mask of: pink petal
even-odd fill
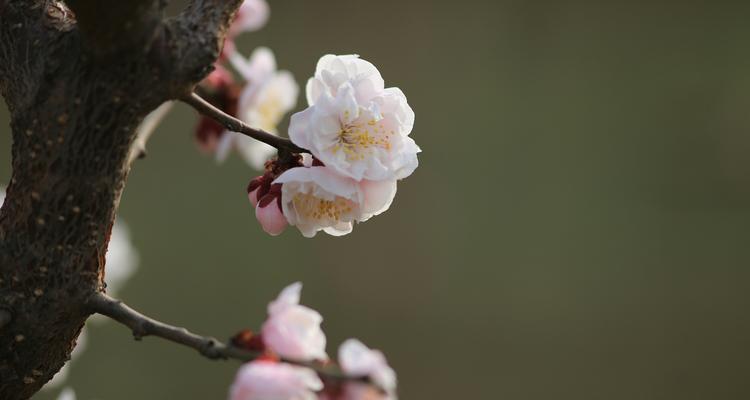
[[[286,219],[278,205],[278,201],[272,201],[261,208],[260,203],[256,208],[256,217],[260,223],[264,231],[272,236],[276,236],[282,233],[288,224]]]

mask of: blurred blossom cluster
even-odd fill
[[[257,335],[246,329],[234,337],[232,342],[235,346],[263,353],[260,358],[241,366],[230,389],[230,400],[268,400],[272,399],[303,400],[313,399],[330,400],[396,400],[396,375],[381,352],[370,349],[356,339],[349,339],[339,347],[338,362],[342,372],[352,379],[347,381],[322,379],[310,368],[287,363],[283,360],[331,365],[326,349],[326,338],[320,326],[323,320],[318,312],[300,304],[302,283],[295,283],[283,289],[277,298],[268,305],[268,317]]]
[[[266,24],[269,14],[269,7],[265,0],[246,0],[241,7],[227,33],[222,52],[213,72],[200,83],[197,91],[214,105],[230,115],[239,118],[252,127],[277,135],[277,127],[285,115],[296,107],[299,90],[299,86],[289,71],[278,71],[275,56],[269,48],[259,47],[247,58],[236,49],[235,40],[241,33],[258,30]],[[195,138],[200,150],[215,156],[218,162],[224,162],[232,151],[236,151],[254,169],[263,169],[266,160],[274,154],[275,148],[237,133],[226,130],[223,126],[210,117],[202,115],[196,127]]]

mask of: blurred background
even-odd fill
[[[418,117],[412,136],[423,149],[418,171],[400,185],[394,207],[343,238],[304,238],[292,228],[276,239],[261,232],[245,196],[245,184],[257,174],[235,156],[222,166],[198,152],[192,138],[196,115],[181,104],[168,116],[149,144],[149,157],[135,164],[119,210],[141,257],[140,270],[119,293],[129,304],[155,317],[224,339],[243,327],[257,328],[265,317],[265,306],[287,283],[304,281],[303,303],[321,311],[332,356],[343,339],[354,336],[384,351],[399,374],[401,399],[750,399],[750,50],[750,2],[589,1],[271,1],[272,17],[266,29],[240,37],[239,49],[247,54],[258,44],[273,48],[279,64],[304,84],[323,53],[358,53],[379,66],[388,86],[402,87]],[[113,323],[91,326],[88,347],[73,363],[68,382],[82,399],[224,399],[238,363],[206,361],[191,350],[150,338],[135,343],[127,329]],[[10,178],[10,136],[6,108],[0,112],[0,182]],[[54,390],[36,396],[43,400],[57,397]]]

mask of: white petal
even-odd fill
[[[371,217],[380,214],[388,209],[391,205],[395,197],[397,190],[397,183],[395,180],[391,181],[373,181],[365,180],[360,183],[364,196],[363,217],[360,221],[364,222]]]
[[[289,137],[291,141],[299,147],[308,149],[310,148],[309,135],[311,127],[311,121],[317,109],[309,108],[306,110],[293,114],[290,121],[289,130]]]
[[[302,286],[303,286],[301,282],[295,282],[284,288],[280,293],[276,300],[270,303],[268,307],[268,313],[272,315],[282,309],[290,305],[294,305],[299,304],[300,299],[301,295]]]
[[[58,400],[76,400],[76,395],[73,389],[68,387],[68,388],[63,389],[57,399]]]
[[[215,156],[218,163],[222,163],[226,161],[228,155],[234,144],[236,138],[242,135],[235,132],[225,131],[221,136],[217,145],[216,150]]]

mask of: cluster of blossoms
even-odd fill
[[[389,209],[396,193],[398,180],[408,177],[417,168],[419,148],[410,136],[414,123],[414,114],[401,90],[397,88],[386,88],[382,76],[374,65],[354,55],[336,56],[327,54],[318,62],[315,74],[308,82],[306,89],[308,108],[292,116],[289,131],[290,140],[296,145],[310,151],[311,155],[302,156],[295,165],[283,160],[266,163],[266,174],[251,181],[248,190],[249,199],[256,209],[256,217],[265,231],[272,235],[279,235],[287,224],[296,226],[305,237],[312,237],[321,230],[331,235],[340,236],[352,232],[354,222],[362,222]]]
[[[356,339],[348,339],[339,348],[338,359],[341,370],[352,379],[343,383],[323,380],[310,368],[282,362],[286,361],[330,363],[326,350],[326,338],[320,326],[322,318],[318,312],[299,304],[302,287],[301,283],[294,283],[283,290],[277,298],[268,305],[268,317],[258,335],[246,330],[233,338],[233,345],[262,353],[261,357],[241,367],[230,389],[230,400],[367,400],[396,400],[396,375],[381,352],[370,349]],[[366,383],[356,378],[366,378],[371,384]]]
[[[302,155],[282,151],[277,158],[269,160],[276,151],[273,147],[227,129],[211,117],[201,116],[194,135],[200,149],[215,156],[221,163],[234,149],[251,166],[265,172],[250,182],[247,192],[261,226],[270,235],[279,235],[289,225],[296,226],[305,237],[314,237],[320,230],[335,236],[351,233],[355,222],[363,222],[387,210],[395,197],[398,181],[411,175],[417,167],[419,148],[409,136],[414,126],[414,114],[400,88],[386,88],[384,80],[375,66],[355,55],[326,55],[319,60],[314,76],[308,80],[306,87],[307,109],[292,115],[288,136],[297,147],[307,150]],[[322,318],[318,312],[299,304],[302,284],[296,283],[284,289],[275,301],[268,304],[268,317],[257,335],[247,329],[234,337],[232,345],[263,354],[240,368],[230,389],[230,400],[396,400],[396,375],[380,351],[372,350],[356,339],[345,340],[338,349],[338,365],[347,379],[328,379],[309,366],[316,363],[322,366],[332,363],[326,352],[326,338],[321,328]],[[228,32],[222,52],[213,72],[198,86],[197,91],[215,106],[255,128],[278,135],[278,126],[286,114],[295,109],[300,88],[290,72],[278,70],[273,52],[265,47],[257,48],[248,59],[236,50],[235,40],[240,33],[261,29],[269,18],[269,8],[266,0],[245,0]],[[132,274],[138,264],[125,227],[119,222],[113,228],[107,260],[107,279],[110,293]],[[58,400],[75,400],[74,391],[65,389]],[[66,371],[62,370],[55,378],[58,382],[64,379]],[[74,356],[82,351],[84,343],[79,343]]]
[[[308,108],[292,116],[288,136],[295,145],[310,152],[311,156],[302,158],[285,157],[269,162],[276,149],[241,134],[229,131],[211,117],[203,116],[197,125],[196,138],[200,148],[222,161],[235,149],[253,168],[266,170],[264,174],[249,183],[248,194],[262,228],[271,235],[278,235],[289,225],[296,226],[305,237],[312,237],[321,230],[331,235],[340,236],[351,232],[355,222],[362,222],[389,209],[396,193],[397,181],[407,177],[417,168],[419,148],[409,136],[414,124],[414,114],[401,90],[385,87],[384,80],[375,65],[354,55],[326,55],[320,59],[313,77],[308,80],[306,88]],[[212,104],[254,128],[278,135],[278,126],[285,115],[296,107],[299,87],[289,71],[278,71],[272,50],[260,47],[247,59],[237,51],[234,41],[239,33],[259,29],[267,22],[269,10],[265,0],[245,0],[229,32],[222,54],[213,71],[197,88]],[[242,79],[236,79],[231,69]]]

